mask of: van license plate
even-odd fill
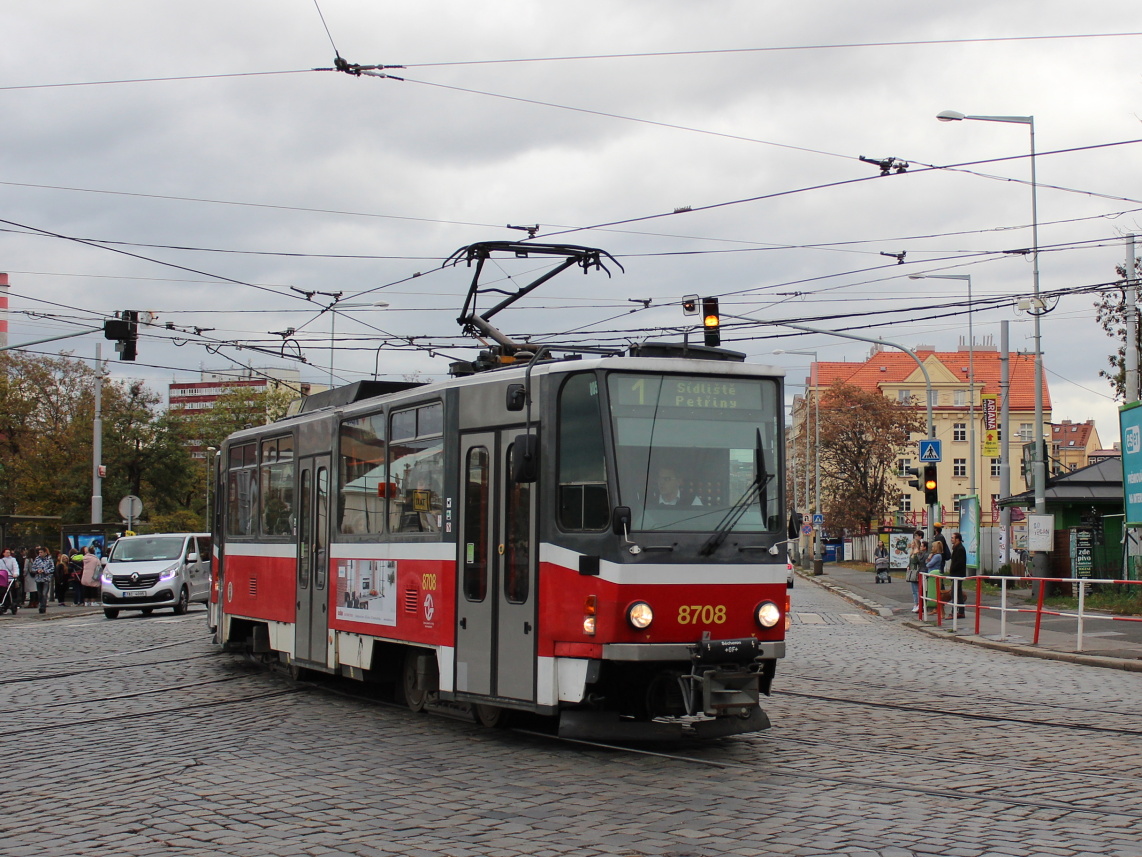
[[[123,596],[128,598],[135,597],[145,597],[149,594],[145,591],[124,591]]]

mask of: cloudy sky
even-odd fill
[[[477,241],[526,239],[506,224],[539,226],[537,240],[595,246],[612,254],[626,272],[563,273],[497,319],[509,335],[548,341],[615,344],[678,334],[684,294],[720,295],[723,312],[954,350],[969,325],[963,280],[909,280],[915,274],[971,274],[975,338],[999,341],[1000,321],[1009,321],[1012,350],[1032,350],[1031,320],[1012,303],[1032,290],[1032,238],[1028,125],[935,121],[939,111],[1035,117],[1041,288],[1052,310],[1042,318],[1042,340],[1055,420],[1095,418],[1106,445],[1118,438],[1116,407],[1099,372],[1113,346],[1095,321],[1093,286],[1111,282],[1126,256],[1125,235],[1142,231],[1142,25],[1130,0],[1076,6],[1060,0],[965,0],[956,4],[743,1],[579,0],[390,3],[358,0],[121,0],[115,3],[11,0],[0,14],[6,44],[0,60],[0,268],[11,276],[11,344],[79,331],[124,308],[154,312],[134,364],[112,363],[114,377],[142,377],[158,389],[206,370],[294,366],[309,381],[343,383],[367,377],[443,377],[449,361],[476,354],[456,323],[472,272],[441,264],[454,250]],[[773,354],[774,349],[814,349],[824,359],[864,359],[868,345],[764,323],[727,329],[724,343],[803,379],[808,358]],[[532,258],[491,265],[487,284],[511,291],[539,276],[550,263]],[[335,52],[351,63],[400,65],[395,79],[330,72]],[[93,358],[99,334],[38,347]],[[886,176],[859,157],[907,161],[907,172]]]

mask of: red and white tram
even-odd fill
[[[747,365],[733,351],[680,345],[637,346],[630,355],[541,359],[427,385],[363,382],[309,397],[295,416],[229,436],[218,455],[215,582],[211,615],[217,640],[302,669],[389,683],[414,711],[436,701],[470,704],[481,721],[494,725],[513,709],[558,717],[560,734],[577,736],[725,735],[768,727],[758,694],[769,694],[777,659],[783,656],[788,598],[784,540],[782,379],[780,369]]]

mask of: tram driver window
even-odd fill
[[[389,463],[389,484],[392,489],[388,499],[388,516],[390,533],[437,533],[441,532],[444,452],[443,425],[443,406],[439,402],[393,413],[390,420]]]
[[[566,530],[602,530],[608,526],[610,513],[603,442],[603,418],[599,398],[598,380],[594,374],[585,373],[572,376],[563,386],[559,398],[558,505],[559,525]]]

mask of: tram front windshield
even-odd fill
[[[780,529],[777,384],[771,380],[740,377],[611,373],[607,381],[613,429],[620,503],[632,510],[632,531],[714,531],[732,526],[733,533],[765,532]]]

